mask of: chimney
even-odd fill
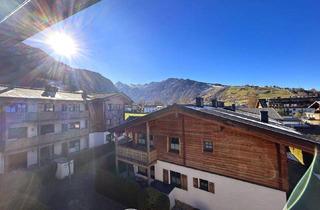
[[[201,97],[196,97],[196,106],[199,107],[203,107],[204,105],[204,99]]]
[[[231,105],[231,110],[234,111],[236,111],[236,105],[234,104]]]
[[[55,97],[56,93],[58,92],[58,88],[54,86],[50,85],[47,85],[45,88],[44,93],[43,91],[42,96],[51,97]]]
[[[217,103],[217,107],[224,108],[224,101],[218,101]]]
[[[218,100],[216,99],[212,99],[211,103],[212,101],[212,107],[213,107],[217,108],[218,106]]]
[[[268,123],[269,118],[268,120],[269,117],[268,116],[268,111],[260,111],[260,121],[266,123]]]

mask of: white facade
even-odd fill
[[[94,132],[89,134],[89,148],[91,148],[102,145],[108,143],[107,141],[107,137],[106,136],[111,133],[107,132]]]
[[[181,166],[158,160],[155,166],[155,179],[163,182],[163,169],[176,172],[187,175],[188,189],[187,191],[179,188],[174,188],[169,195],[171,208],[174,206],[174,200],[176,199],[180,201],[202,210],[272,210],[281,210],[285,206],[286,200],[286,193],[282,191],[230,178]],[[208,192],[194,187],[193,184],[193,177],[196,178],[206,180],[215,184],[215,193]]]
[[[4,156],[1,152],[0,154],[0,174],[3,174],[4,172]]]
[[[34,148],[30,150],[27,153],[27,167],[29,167],[38,163],[38,152],[37,148]]]

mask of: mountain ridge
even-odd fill
[[[62,90],[73,91],[83,90],[89,93],[98,92],[118,92],[118,90],[110,80],[104,77],[99,73],[84,69],[75,68],[56,60],[40,49],[32,47],[23,43],[20,43],[9,48],[1,47],[0,52],[0,84],[36,88],[40,88],[44,87],[48,84],[52,84],[58,87]]]
[[[248,105],[250,99],[269,98],[301,96],[316,96],[320,93],[315,90],[306,90],[302,88],[286,88],[275,86],[268,86],[240,85],[236,86],[232,85],[225,85],[217,83],[206,83],[188,79],[170,78],[157,82],[153,82],[142,84],[132,84],[128,85],[120,82],[115,83],[115,85],[119,91],[123,92],[133,99],[136,103],[144,103],[151,104],[155,102],[160,102],[164,104],[183,103],[194,103],[195,98],[200,95],[207,102],[214,98],[225,101],[227,104]]]

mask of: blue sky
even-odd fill
[[[70,34],[76,39],[81,51],[79,55],[70,61],[63,60],[72,66],[96,71],[115,82],[120,81],[126,83],[145,83],[153,81],[159,81],[170,77],[187,78],[207,82],[238,85],[244,84],[267,85],[277,85],[287,87],[320,88],[320,1],[298,0],[195,0],[102,0],[101,2],[50,28],[50,30],[63,30]],[[44,43],[35,42],[49,32],[47,30],[26,41],[27,43],[45,50],[57,58]]]

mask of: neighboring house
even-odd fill
[[[162,105],[145,105],[143,108],[143,112],[146,113],[150,113],[161,109],[164,108]]]
[[[132,103],[133,104],[127,105],[125,107],[125,112],[135,113],[139,113],[142,112],[142,107],[140,105]]]
[[[197,103],[197,106],[187,105],[173,105],[110,129],[115,134],[116,148],[116,165],[118,169],[126,169],[125,174],[134,176],[138,179],[145,179],[147,183],[165,193],[169,196],[171,207],[174,207],[175,199],[202,210],[216,209],[223,210],[235,210],[239,209],[254,210],[279,210],[283,208],[287,199],[286,194],[290,187],[288,181],[288,163],[287,156],[288,146],[293,146],[300,149],[312,156],[315,145],[319,145],[319,142],[310,139],[298,132],[281,124],[268,119],[268,112],[262,110],[260,118],[219,108],[210,107]],[[127,167],[118,167],[122,165]]]
[[[72,153],[88,148],[89,130],[88,124],[89,122],[89,113],[86,108],[86,101],[81,93],[61,92],[55,87],[49,86],[44,90],[38,89],[16,88],[0,88],[0,174],[20,167],[25,168],[44,164],[56,157],[63,156],[67,156]]]
[[[320,125],[320,101],[316,101],[308,107],[311,110],[307,112],[305,114],[305,119],[304,119],[306,123],[313,125]]]
[[[88,100],[88,104],[90,115],[90,123],[89,146],[90,148],[104,144],[110,141],[111,137],[107,130],[112,127],[116,126],[124,122],[125,106],[129,105],[133,102],[129,97],[122,93],[107,93],[103,94],[91,94],[87,96],[89,101]]]
[[[281,112],[282,115],[289,116],[293,116],[297,113],[302,113],[310,111],[309,106],[315,101],[320,100],[320,97],[292,97],[290,98],[283,98],[263,99],[259,99],[257,103],[256,108],[273,108],[280,112]]]

